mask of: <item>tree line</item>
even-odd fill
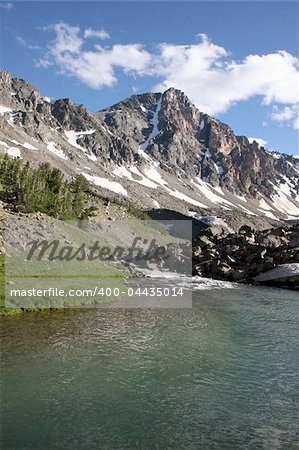
[[[90,204],[90,199],[93,194],[92,189],[90,184],[83,175],[78,174],[70,181],[66,180],[62,172],[57,168],[52,167],[48,162],[41,163],[38,168],[31,167],[29,162],[24,163],[22,159],[18,158],[14,159],[5,154],[0,164],[0,200],[9,204],[13,211],[27,213],[41,212],[58,219],[67,220],[77,219],[83,220],[93,215],[96,207]]]

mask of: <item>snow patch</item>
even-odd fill
[[[87,135],[95,133],[96,130],[92,130],[77,132],[73,130],[68,130],[70,131],[65,131],[65,134],[70,145],[71,145],[85,152],[87,151],[86,149],[78,144],[77,141],[78,138],[84,135]]]
[[[48,150],[55,155],[63,159],[68,159],[67,157],[61,148],[57,148],[56,143],[51,141],[46,143],[47,147]]]
[[[225,228],[231,233],[234,231],[228,226],[224,220],[216,216],[207,216],[201,215],[201,214],[191,210],[191,211],[188,212],[190,216],[196,219],[206,223],[213,223],[213,224],[221,226]]]
[[[122,195],[127,196],[128,194],[126,190],[120,183],[108,180],[107,178],[104,178],[96,176],[92,176],[86,173],[82,172],[82,175],[89,181],[96,185],[106,189]]]
[[[0,145],[2,145],[4,147],[9,148],[9,145],[5,142],[0,140]]]
[[[38,149],[29,143],[25,142],[22,144],[21,143],[22,147],[23,147],[30,150],[38,150]]]
[[[195,178],[197,182],[195,182],[192,180],[190,180],[193,185],[195,185],[198,190],[212,203],[229,206],[231,206],[235,207],[235,205],[214,193],[212,190],[212,186],[210,186],[200,178],[198,177]]]
[[[2,115],[8,112],[11,112],[12,110],[13,109],[0,105],[0,115]]]
[[[245,196],[237,195],[235,195],[238,199],[246,203],[247,202],[247,198],[246,200]]]
[[[215,168],[218,175],[221,175],[225,173],[225,172],[224,168],[220,165],[214,162]]]
[[[271,208],[269,204],[263,199],[259,200],[259,209],[260,209],[268,211],[273,210],[273,208]]]
[[[166,186],[167,184],[167,183],[162,177],[155,167],[151,166],[144,169],[144,172],[146,176],[147,177],[156,183],[162,186]]]
[[[253,216],[257,216],[257,214],[253,213],[253,212],[246,208],[242,205],[238,205],[238,208],[240,208],[246,212],[248,214]]]
[[[10,140],[11,142],[17,145],[21,146],[23,145],[19,142],[15,140]]]
[[[265,216],[271,219],[277,220],[277,218],[271,211],[267,210],[263,210],[259,208],[257,209],[262,212],[264,216]]]
[[[65,131],[65,134],[67,138],[68,143],[74,147],[79,149],[84,152],[87,157],[91,160],[94,161],[98,161],[96,157],[93,153],[89,155],[87,149],[81,146],[77,143],[77,139],[83,135],[87,135],[94,134],[96,130],[92,129],[90,130],[77,132],[73,130]]]
[[[126,178],[130,180],[131,181],[138,183],[146,187],[157,189],[158,185],[149,179],[144,176],[139,170],[137,167],[133,166],[127,168],[123,166],[119,166],[113,170],[113,174],[122,178]],[[137,176],[138,177],[137,179],[133,177],[133,174]]]
[[[147,146],[149,145],[150,141],[154,139],[159,133],[160,132],[158,128],[159,122],[159,118],[158,118],[160,110],[161,110],[162,98],[162,93],[157,103],[156,109],[154,113],[153,117],[151,120],[151,124],[153,127],[153,128],[150,134],[146,140],[141,144],[140,145],[140,149],[142,150],[146,150]]]
[[[183,200],[190,204],[203,208],[207,208],[207,206],[192,198],[176,190],[174,191],[167,189],[170,195],[177,198],[181,200]]]
[[[7,151],[6,149],[6,153],[10,156],[14,157],[15,158],[20,157],[21,159],[21,154],[20,149],[19,149],[15,147],[9,147]]]
[[[295,217],[299,217],[299,208],[290,200],[292,199],[290,189],[288,185],[286,184],[282,184],[277,188],[276,189],[276,193],[272,198],[275,208],[287,215],[291,218],[290,216]]]

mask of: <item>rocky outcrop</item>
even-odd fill
[[[298,269],[299,263],[299,223],[289,227],[282,227],[257,232],[248,226],[241,227],[238,233],[233,233],[222,236],[216,233],[210,228],[205,228],[193,241],[193,275],[197,275],[216,279],[246,283],[255,283],[273,285],[280,285],[299,288],[298,273],[288,274],[285,269],[290,269],[290,265]]]

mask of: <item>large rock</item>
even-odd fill
[[[254,278],[254,281],[258,283],[265,284],[282,285],[291,287],[295,287],[299,288],[299,263],[295,263],[291,264],[283,264],[276,267],[275,268],[260,274]]]

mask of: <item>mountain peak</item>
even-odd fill
[[[148,207],[153,205],[153,198],[159,198],[159,204],[186,212],[187,204],[201,208],[214,208],[233,209],[239,204],[239,210],[272,218],[298,215],[299,171],[295,159],[288,155],[274,154],[262,148],[256,143],[250,144],[246,137],[237,137],[229,126],[199,111],[191,102],[184,92],[172,87],[161,93],[147,93],[135,95],[102,111],[89,113],[83,105],[79,105],[66,98],[51,102],[40,94],[34,86],[26,81],[11,77],[8,72],[2,71],[0,75],[0,91],[2,102],[0,151],[20,156],[36,163],[48,160],[65,172],[69,177],[71,173],[88,173],[89,179],[112,190],[124,193],[137,201],[140,195]]]

